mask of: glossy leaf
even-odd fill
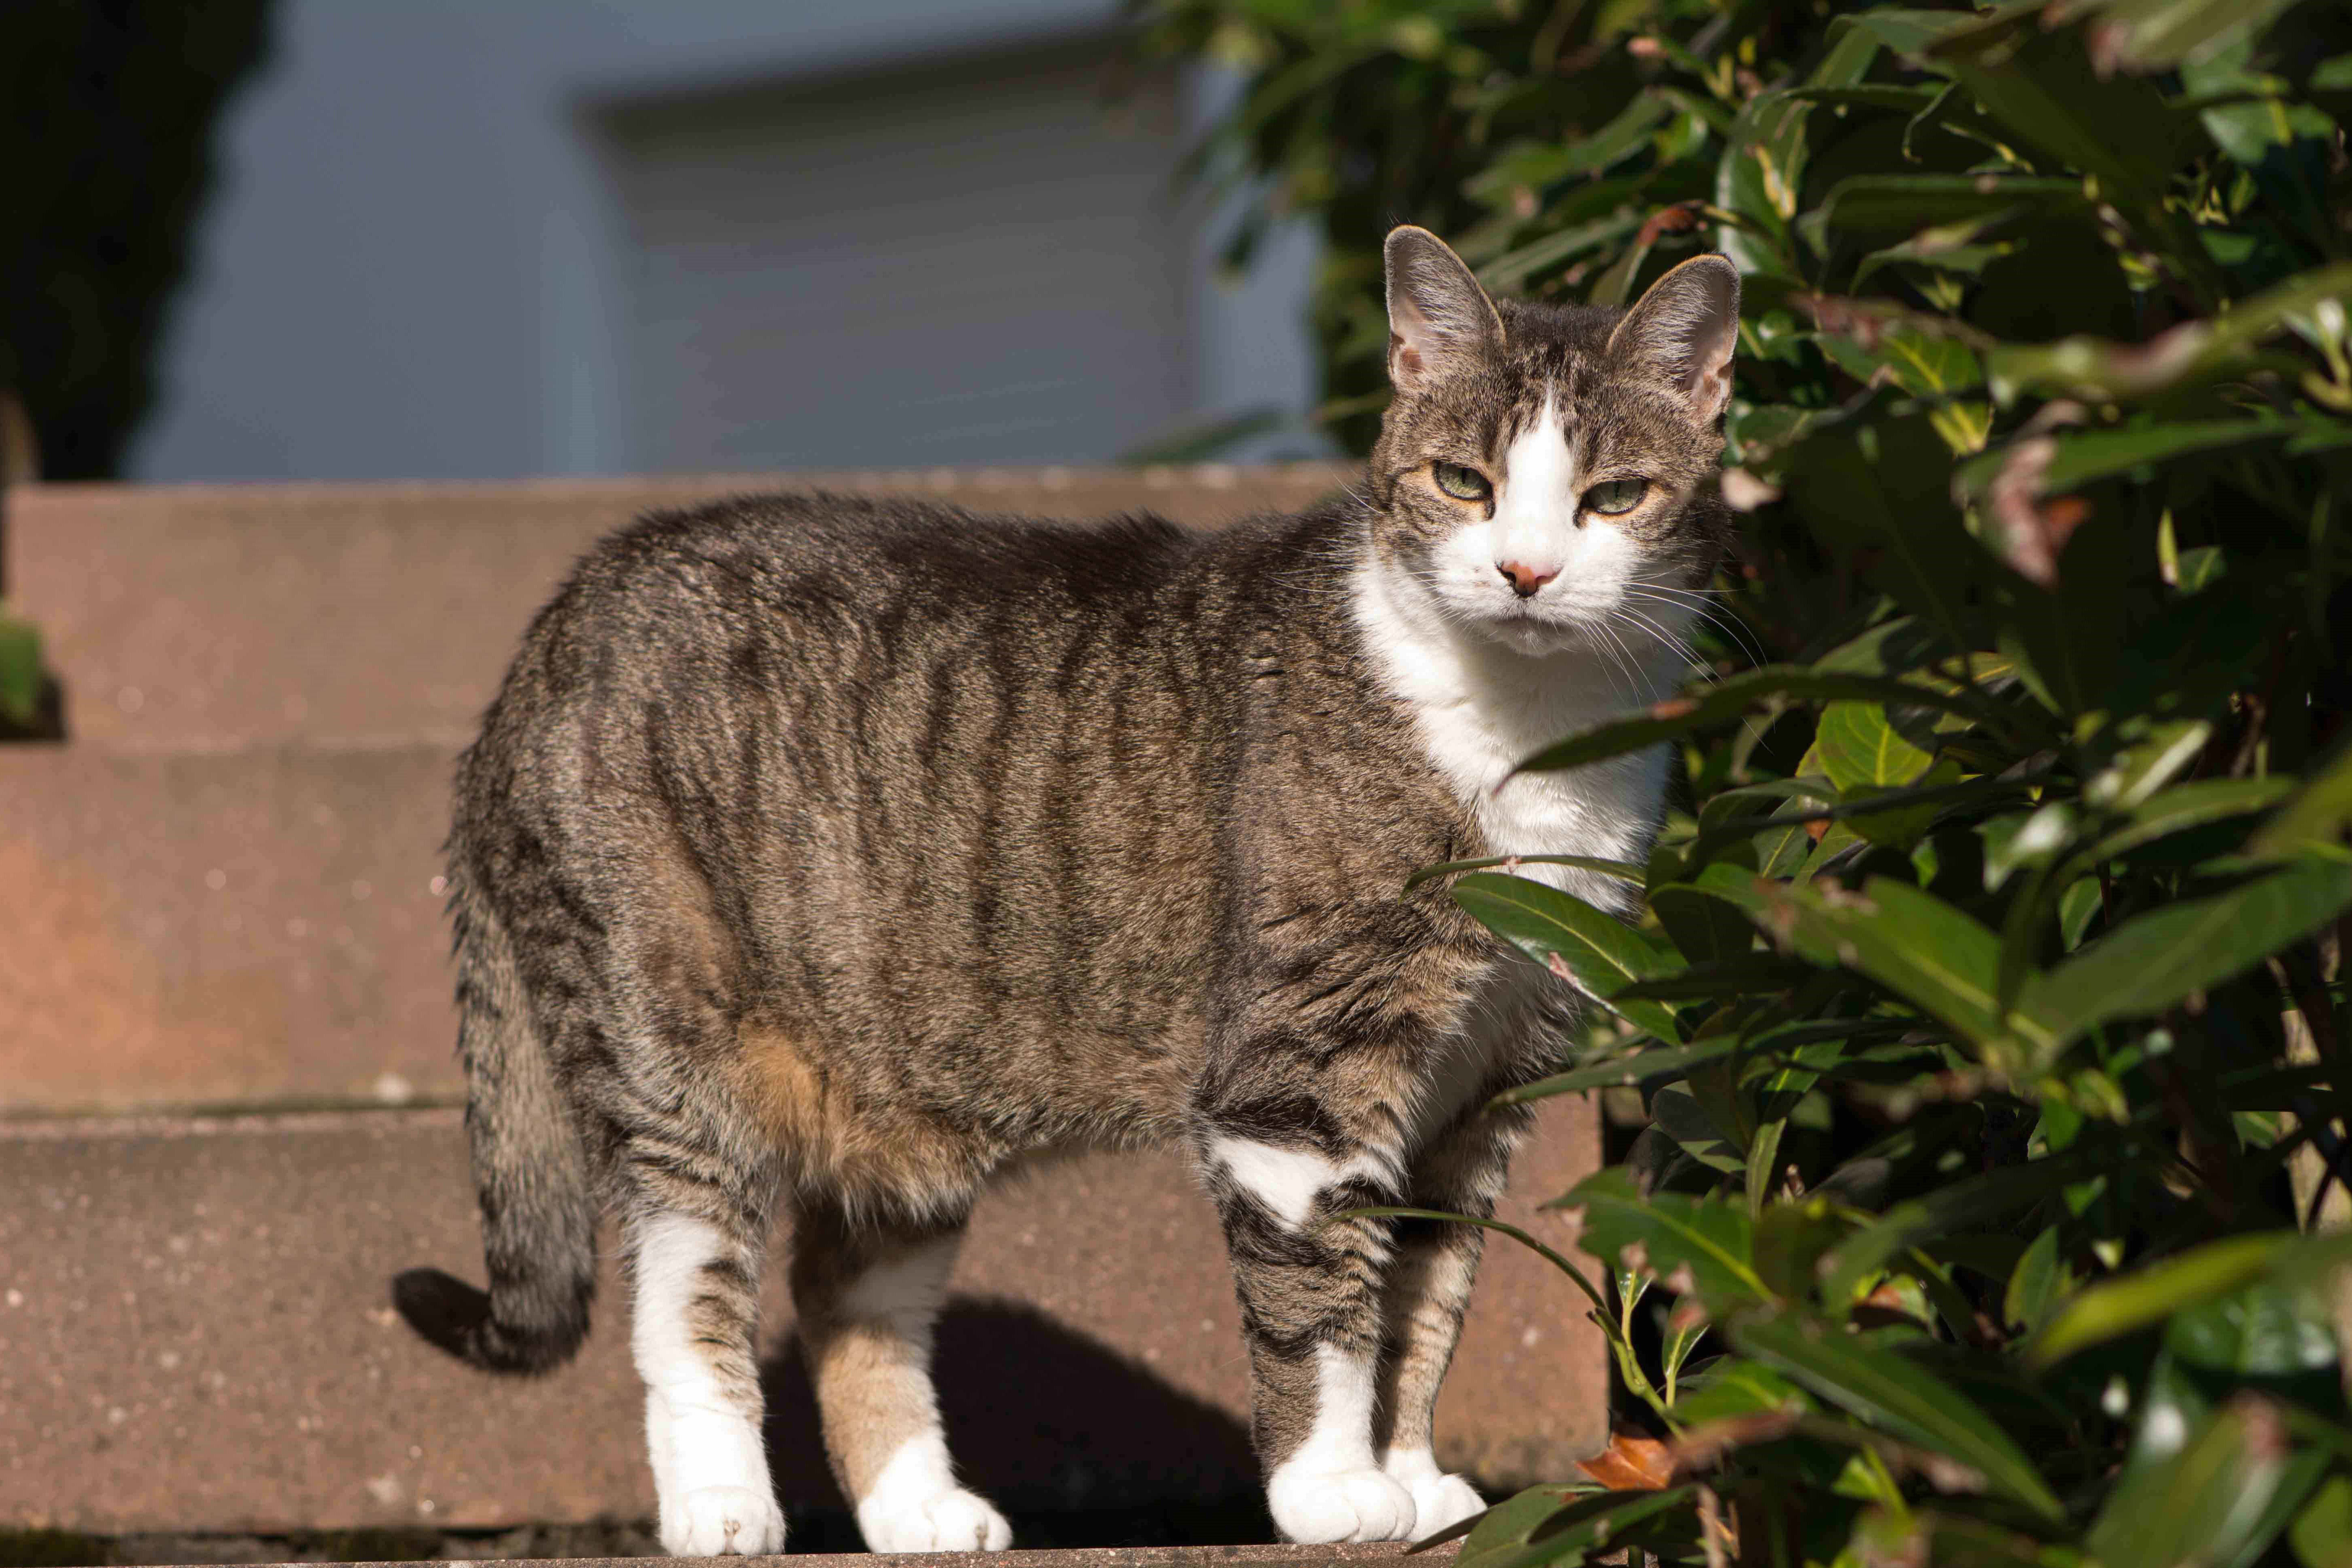
[[[1491,1510],[1466,1537],[1455,1568],[1536,1568],[1605,1547],[1621,1534],[1690,1501],[1696,1489],[1687,1485],[1655,1492],[1611,1492],[1569,1494],[1558,1488],[1538,1488]],[[1523,1497],[1532,1500],[1524,1510],[1514,1509]]]
[[[2312,272],[2240,305],[2216,322],[2186,322],[2139,346],[2079,336],[2032,346],[2006,345],[1989,354],[1986,370],[1996,396],[2005,401],[2032,391],[2125,400],[2147,398],[2219,372],[2242,360],[2256,343],[2282,330],[2291,318],[2305,315],[2325,302],[2352,298],[2352,262]]]
[[[2173,1568],[2184,1563],[2229,1563],[2262,1544],[2254,1533],[2269,1516],[2272,1498],[2286,1476],[2288,1444],[2277,1416],[2265,1405],[2248,1400],[2222,1409],[2168,1462],[2147,1468],[2118,1487],[2089,1530],[2084,1544],[2105,1568]]]
[[[1696,1040],[1688,1045],[1638,1052],[1591,1063],[1510,1089],[1494,1097],[1496,1104],[1522,1103],[1561,1094],[1615,1087],[1633,1087],[1646,1079],[1685,1072],[1693,1066],[1739,1048],[1740,1041],[1737,1036],[1717,1036]]]
[[[1559,771],[1639,751],[1713,724],[1722,723],[1782,699],[1893,702],[1932,709],[1999,725],[2004,716],[1983,697],[1850,671],[1767,666],[1713,683],[1692,696],[1669,699],[1637,717],[1612,721],[1552,745],[1520,763],[1518,771]]]
[[[2352,858],[2314,854],[2252,878],[2223,893],[2174,902],[2137,916],[2085,947],[2050,973],[2035,994],[2039,1013],[2053,1035],[2068,1038],[2113,1018],[2157,1014],[2194,992],[2225,981],[2352,907]]]
[[[1726,1203],[1670,1193],[1640,1194],[1624,1170],[1610,1168],[1587,1178],[1550,1206],[1563,1208],[1580,1230],[1579,1246],[1612,1267],[1628,1267],[1669,1279],[1687,1268],[1691,1287],[1710,1302],[1731,1304],[1764,1301],[1771,1296],[1752,1265],[1752,1223],[1744,1209]]]
[[[2348,740],[2314,777],[2299,789],[2274,819],[2265,825],[2248,846],[2252,854],[2284,856],[2314,847],[2341,843],[2352,823],[2352,740]]]
[[[1980,1474],[1989,1486],[2049,1519],[2062,1519],[2064,1512],[2054,1493],[2011,1437],[1977,1405],[1915,1362],[1895,1352],[1821,1322],[1783,1318],[1741,1321],[1731,1326],[1731,1338],[1742,1352],[1771,1364],[1829,1402],[1903,1439],[1945,1456]]]
[[[2231,1291],[2266,1273],[2282,1248],[2297,1239],[2292,1232],[2229,1237],[2159,1261],[2116,1279],[2101,1281],[2075,1294],[2032,1340],[2024,1352],[2029,1366],[2046,1366],[2098,1342],[2158,1323],[2186,1308]]]
[[[1660,977],[1682,966],[1679,958],[1655,939],[1571,895],[1530,879],[1482,873],[1466,874],[1453,888],[1453,897],[1463,909],[1540,965],[1557,959],[1585,990],[1607,1003],[1616,991],[1635,981]],[[1631,1001],[1613,1005],[1629,1023],[1670,1042],[1681,1038],[1673,1011],[1655,1002]]]
[[[2289,1536],[2295,1553],[2305,1568],[2352,1568],[2352,1478],[2340,1474],[2328,1478],[2307,1501],[2290,1526]]]

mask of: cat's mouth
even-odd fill
[[[1583,645],[1587,635],[1578,617],[1526,603],[1515,603],[1489,609],[1486,617],[1488,634],[1522,653],[1553,653]]]

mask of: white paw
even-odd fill
[[[664,1507],[659,1534],[664,1550],[673,1556],[769,1555],[782,1552],[786,1534],[784,1516],[771,1493],[740,1487],[717,1486],[688,1490],[673,1508]]]
[[[1268,1489],[1269,1509],[1284,1539],[1301,1543],[1408,1540],[1415,1534],[1417,1517],[1413,1494],[1381,1470],[1370,1468],[1304,1473],[1278,1468]]]
[[[1486,1511],[1487,1506],[1474,1488],[1460,1475],[1443,1474],[1407,1482],[1415,1505],[1414,1536],[1423,1539]]]
[[[989,1502],[967,1489],[953,1488],[918,1498],[870,1499],[857,1510],[860,1528],[869,1551],[879,1552],[914,1552],[963,1551],[1000,1552],[1009,1548],[1013,1537],[1008,1522]]]

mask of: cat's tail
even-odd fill
[[[467,1119],[489,1286],[487,1293],[436,1268],[411,1268],[393,1280],[393,1302],[413,1329],[427,1341],[480,1369],[516,1375],[548,1372],[570,1360],[586,1335],[594,1285],[594,1205],[584,1152],[538,1032],[504,925],[453,865],[452,913],[455,921],[460,1053],[468,1083]]]

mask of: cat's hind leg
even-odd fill
[[[832,1204],[809,1203],[795,1220],[792,1279],[802,1347],[819,1404],[828,1459],[856,1513],[871,1552],[1002,1551],[1011,1544],[1011,1528],[996,1508],[955,1480],[931,1376],[932,1331],[962,1229],[962,1219],[922,1226],[852,1219]]]
[[[677,1152],[647,1147],[630,1151],[632,1202],[625,1226],[635,1295],[631,1345],[646,1390],[647,1442],[659,1502],[659,1540],[672,1556],[769,1555],[783,1550],[786,1522],[773,1494],[761,1436],[763,1407],[754,1342],[772,1185],[760,1180],[712,1181],[705,1171],[688,1173]]]

